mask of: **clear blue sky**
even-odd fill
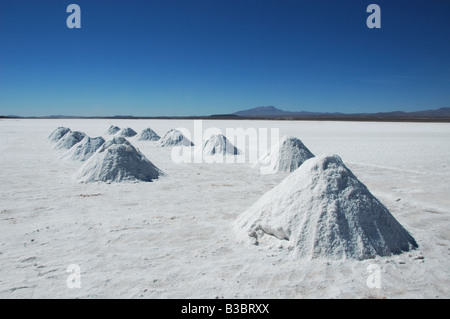
[[[11,0],[0,2],[0,114],[28,116],[43,115],[204,115],[233,112],[258,106],[272,105],[288,111],[369,112],[400,110],[408,111],[450,107],[450,0],[415,1],[411,0],[341,0],[318,1],[288,0],[111,0],[107,1],[79,0]],[[366,8],[371,2],[381,6],[382,29],[368,29]],[[68,29],[66,7],[74,2],[81,7],[81,29]]]

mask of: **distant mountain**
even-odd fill
[[[306,112],[308,111],[291,112],[282,110],[272,106],[262,106],[249,109],[243,110],[229,115],[247,118],[269,118],[292,119],[300,118],[337,119],[358,119],[362,118],[367,119],[437,119],[445,118],[446,119],[450,118],[450,107],[437,109],[411,112],[396,111],[390,112],[368,113],[354,113],[350,114],[344,113]]]
[[[389,112],[371,113],[367,113],[353,114],[356,116],[373,116],[377,117],[396,118],[415,118],[419,119],[424,118],[450,118],[450,107],[445,107],[447,108],[443,108],[431,110],[427,110],[410,112],[397,111]]]
[[[291,116],[306,116],[323,114],[324,113],[300,111],[302,112],[291,112],[282,110],[277,108],[273,106],[261,106],[254,108],[233,113],[233,115],[244,117],[268,117]]]
[[[253,109],[243,110],[232,114],[237,116],[246,117],[257,117],[276,116],[280,116],[287,115],[288,112],[284,111],[273,106],[259,106],[261,107],[251,108]]]
[[[241,111],[231,114],[220,114],[201,116],[135,116],[127,115],[105,116],[72,116],[62,115],[22,117],[13,115],[0,115],[1,119],[21,118],[28,119],[38,118],[47,119],[73,119],[77,118],[90,119],[216,119],[233,120],[256,119],[298,120],[347,121],[392,121],[437,122],[450,122],[450,107],[446,107],[437,109],[409,112],[397,111],[373,113],[351,113],[353,114],[344,113],[307,112],[307,111],[292,112],[282,110],[273,106],[261,106],[250,109]]]
[[[430,110],[414,112],[408,113],[418,116],[424,116],[443,117],[450,117],[450,107],[444,107],[446,108],[441,108],[434,110]]]
[[[22,118],[20,116],[12,115],[1,115],[0,117],[3,118]]]

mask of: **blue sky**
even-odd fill
[[[368,1],[360,0],[325,1],[277,0],[130,0],[126,1],[46,0],[0,1],[0,114],[28,116],[56,115],[135,115],[139,116],[223,114],[254,107],[272,105],[288,111],[359,112],[373,112],[399,110],[409,111],[450,107],[450,0],[415,1],[411,0]],[[68,29],[66,7],[74,2],[81,7],[81,29]],[[366,7],[374,2],[381,7],[381,29],[368,29]]]

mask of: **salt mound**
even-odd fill
[[[76,144],[82,141],[86,136],[86,134],[78,131],[71,131],[66,134],[59,140],[55,146],[55,149],[69,149],[75,145]]]
[[[238,155],[238,149],[234,146],[232,144],[224,135],[220,134],[217,135],[213,135],[208,139],[202,143],[201,149],[203,156],[225,155],[229,154],[230,155]]]
[[[158,145],[162,147],[179,146],[191,146],[195,145],[178,130],[172,129],[165,134],[163,138],[160,139]]]
[[[64,155],[63,154],[62,158],[72,159],[71,160],[85,161],[89,159],[106,141],[101,137],[91,138],[87,136],[79,143],[78,143],[73,147]]]
[[[117,136],[128,137],[132,137],[137,135],[137,132],[130,128],[124,128],[117,132]]]
[[[106,142],[100,147],[99,152],[103,152],[106,149],[113,145],[118,144],[122,144],[132,146],[132,145],[126,138],[122,137],[114,137],[114,138]]]
[[[120,132],[120,128],[116,126],[112,125],[111,125],[107,131],[104,133],[107,135],[113,135],[117,133],[119,130]]]
[[[57,142],[65,135],[70,132],[71,132],[70,128],[63,127],[59,127],[53,131],[47,139],[52,142]]]
[[[237,233],[256,244],[287,248],[289,252],[299,257],[339,259],[344,258],[361,260],[381,256],[388,256],[401,253],[418,247],[414,239],[390,213],[387,208],[374,197],[343,163],[339,156],[311,158],[278,185],[263,196],[237,219],[234,226]]]
[[[118,137],[103,144],[95,154],[88,160],[84,164],[75,175],[76,179],[84,183],[101,181],[111,183],[111,182],[132,181],[144,181],[149,182],[165,174],[152,163],[138,150],[124,138]]]
[[[150,128],[147,128],[142,131],[136,136],[137,140],[146,141],[156,141],[160,139],[160,136],[154,131]]]
[[[260,169],[261,174],[273,174],[279,172],[292,172],[295,170],[307,160],[314,156],[302,142],[298,138],[285,136],[273,149],[258,160],[252,167]]]

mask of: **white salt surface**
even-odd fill
[[[379,257],[362,261],[297,258],[283,250],[268,250],[264,247],[242,245],[235,237],[232,228],[234,221],[268,191],[280,183],[289,174],[262,175],[247,164],[175,164],[170,159],[171,149],[155,147],[152,143],[136,141],[131,142],[167,175],[151,183],[79,183],[71,178],[83,163],[62,160],[46,139],[55,128],[63,126],[94,136],[100,135],[112,124],[107,120],[14,120],[0,120],[0,166],[2,170],[2,182],[0,186],[0,298],[7,298],[223,298],[449,298],[450,276],[450,227],[448,190],[450,177],[450,124],[390,123],[253,121],[203,121],[203,128],[218,127],[224,132],[227,127],[280,127],[280,136],[289,135],[298,137],[314,155],[338,154],[352,171],[389,210],[417,241],[419,250],[391,257]],[[118,120],[114,123],[121,127],[130,127],[137,131],[151,126],[160,136],[174,127],[185,127],[193,132],[193,121],[150,120],[146,121]],[[66,282],[68,277],[67,266],[77,264],[81,269],[81,289],[68,289]],[[380,267],[381,288],[370,289],[366,284],[369,274],[367,270],[372,263]]]

